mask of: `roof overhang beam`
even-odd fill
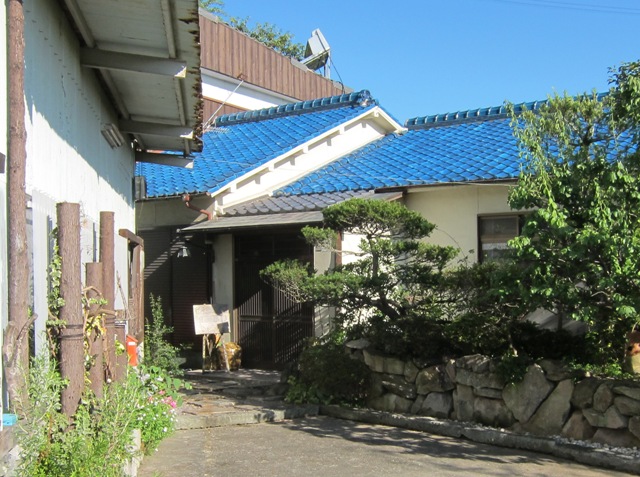
[[[141,151],[136,151],[135,156],[135,160],[138,162],[144,162],[165,165],[186,168],[192,167],[193,163],[193,158],[186,157],[178,155],[145,152]]]
[[[191,128],[184,126],[179,126],[157,123],[144,122],[128,120],[120,120],[119,126],[120,131],[133,134],[144,134],[171,137],[179,137],[187,139],[191,139],[193,136],[193,131]]]
[[[103,50],[95,48],[81,48],[80,55],[82,65],[89,68],[93,68],[125,71],[150,74],[180,78],[186,77],[187,66],[186,62],[176,59],[162,58]]]

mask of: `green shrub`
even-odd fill
[[[167,337],[173,332],[173,328],[165,324],[164,315],[161,298],[151,294],[150,299],[152,319],[147,319],[145,325],[144,356],[143,361],[143,365],[156,367],[164,370],[170,374],[178,376],[181,372],[179,367],[178,352],[178,348],[167,341]]]
[[[136,410],[136,427],[141,429],[143,446],[146,453],[153,451],[162,440],[174,431],[176,419],[176,408],[183,403],[178,393],[181,388],[185,387],[185,383],[169,374],[159,367],[143,367],[139,368],[139,375],[132,373],[130,379],[140,384],[145,403]]]
[[[339,404],[360,405],[365,402],[370,381],[370,372],[368,368],[363,362],[351,358],[345,353],[344,346],[340,343],[330,341],[323,343],[313,343],[305,348],[298,361],[297,373],[289,379],[290,388],[287,397],[287,401],[299,403],[306,402],[320,404]]]
[[[118,477],[122,475],[123,463],[134,456],[132,437],[137,410],[145,405],[145,397],[138,385],[131,385],[130,381],[115,383],[105,388],[105,394],[102,400],[93,400],[85,396],[73,418],[69,419],[61,413],[60,394],[65,384],[55,366],[55,362],[43,356],[33,359],[29,379],[29,402],[24,417],[18,424],[18,441],[21,447],[21,461],[18,474],[23,476],[72,477]]]
[[[175,423],[175,407],[180,404],[176,394],[182,383],[158,368],[131,369],[123,382],[112,383],[104,388],[104,397],[100,400],[86,394],[71,420],[61,412],[61,391],[66,384],[56,368],[56,363],[45,356],[38,356],[32,360],[29,378],[29,401],[25,411],[25,417],[18,422],[17,438],[22,450],[19,476],[32,477],[121,477],[123,470],[123,464],[135,456],[132,446],[134,429],[141,429],[143,449],[147,452],[154,450],[161,439],[173,431]]]

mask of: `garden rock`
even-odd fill
[[[482,397],[485,397],[493,399],[502,399],[502,390],[491,388],[478,388],[474,390],[475,395]]]
[[[542,404],[530,420],[523,427],[530,432],[540,435],[552,435],[559,434],[562,430],[571,410],[570,401],[574,386],[572,381],[568,379],[559,383],[553,391]]]
[[[620,411],[620,413],[626,416],[636,416],[640,415],[640,401],[630,398],[626,396],[617,396],[614,400],[614,404],[616,408]]]
[[[546,397],[550,394],[554,387],[553,384],[545,379],[544,372],[540,366],[532,365],[528,369],[524,379],[519,383],[508,386],[503,390],[503,398],[507,406],[517,420],[521,422],[527,422],[535,412]]]
[[[446,393],[432,392],[426,396],[420,409],[419,414],[422,414],[438,418],[448,418],[453,408],[453,400],[450,393]]]
[[[580,410],[576,410],[567,421],[562,430],[562,435],[569,438],[579,440],[588,440],[592,438],[597,429],[591,426]]]
[[[449,360],[448,360],[445,366],[445,372],[451,382],[454,383],[456,382],[456,364],[455,360],[451,359]]]
[[[615,447],[636,447],[640,446],[640,440],[626,430],[598,429],[591,440],[597,443],[604,444]]]
[[[382,383],[382,374],[378,373],[372,373],[370,383],[368,396],[371,398],[378,398],[384,394],[384,387]]]
[[[378,353],[370,349],[364,349],[363,352],[365,363],[372,371],[379,373],[384,373],[384,357]]]
[[[628,418],[624,416],[612,405],[605,413],[601,413],[590,408],[583,410],[583,414],[590,424],[595,427],[613,429],[621,429],[627,427],[628,422]]]
[[[597,388],[601,385],[602,381],[596,378],[587,378],[576,384],[571,401],[572,405],[580,409],[588,408],[593,406],[593,397]]]
[[[479,397],[474,398],[474,407],[473,420],[481,423],[487,425],[506,428],[514,424],[514,416],[501,400],[497,400]]]
[[[453,390],[455,386],[449,379],[444,370],[444,365],[438,365],[436,366],[432,366],[419,372],[416,378],[416,382],[417,392],[420,394],[428,394],[432,392],[443,392]]]
[[[456,382],[468,386],[475,388],[487,388],[502,389],[504,386],[504,380],[496,374],[492,373],[478,373],[462,368],[458,368],[456,372]]]
[[[488,373],[490,370],[490,366],[491,360],[486,356],[476,354],[462,357],[456,360],[455,364],[457,368],[474,371],[472,372],[476,373]]]
[[[572,378],[578,377],[576,376],[579,374],[572,370],[565,364],[560,361],[545,359],[538,363],[544,371],[547,379],[551,381],[557,382]]]
[[[613,393],[623,395],[636,400],[640,401],[640,387],[621,386],[617,386],[613,388]]]
[[[407,413],[410,411],[413,401],[401,397],[392,393],[387,393],[382,396],[369,401],[369,406],[374,409],[387,412]]]
[[[593,396],[593,409],[600,412],[605,412],[613,403],[614,396],[609,383],[603,383],[598,387]]]
[[[455,418],[460,421],[470,421],[473,419],[474,411],[473,402],[474,404],[474,395],[473,390],[470,386],[458,385],[453,392],[453,402]]]
[[[403,376],[389,374],[381,375],[381,382],[383,387],[387,390],[404,398],[404,399],[411,400],[415,399],[417,394],[415,385],[407,382]]]
[[[410,383],[414,383],[418,374],[420,370],[412,361],[407,361],[404,366],[404,376],[406,381]]]
[[[426,396],[424,395],[418,395],[414,401],[410,409],[410,413],[413,414],[418,414],[421,408],[423,403]]]
[[[359,339],[350,341],[345,344],[346,347],[353,350],[358,350],[362,351],[370,346],[370,342],[366,339],[365,338],[361,338]]]
[[[635,416],[631,418],[630,419],[628,425],[629,430],[636,438],[640,439],[640,416]]]

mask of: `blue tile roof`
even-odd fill
[[[389,187],[480,181],[505,180],[517,178],[521,168],[518,145],[505,107],[501,106],[414,118],[405,121],[406,133],[389,135],[331,163],[326,166],[275,192],[275,196],[311,194],[366,190]],[[514,105],[514,112],[520,113],[526,110],[535,111],[548,102],[544,100]],[[600,93],[598,99],[604,98],[608,93]]]
[[[172,196],[187,193],[215,192],[235,179],[348,120],[352,119],[377,105],[367,90],[360,92],[301,102],[255,111],[226,115],[217,119],[214,128],[202,136],[203,144],[202,153],[194,154],[193,169],[187,169],[148,163],[137,163],[135,174],[146,177],[148,197]]]
[[[277,191],[275,195],[285,195],[372,189],[386,187],[507,179],[517,177],[520,170],[518,147],[504,110],[499,108],[491,109],[487,108],[478,115],[472,114],[465,117],[461,114],[430,116],[406,121],[407,133],[389,135],[354,152]]]

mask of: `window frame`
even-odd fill
[[[521,213],[507,212],[502,213],[495,213],[479,214],[477,217],[477,259],[479,263],[494,260],[500,260],[499,258],[489,259],[485,258],[483,251],[483,244],[490,243],[494,243],[498,244],[502,243],[506,244],[510,240],[520,235],[521,234],[525,215]],[[516,236],[509,233],[499,234],[482,234],[482,224],[483,220],[492,219],[504,219],[507,218],[511,218],[517,221],[516,226]]]

